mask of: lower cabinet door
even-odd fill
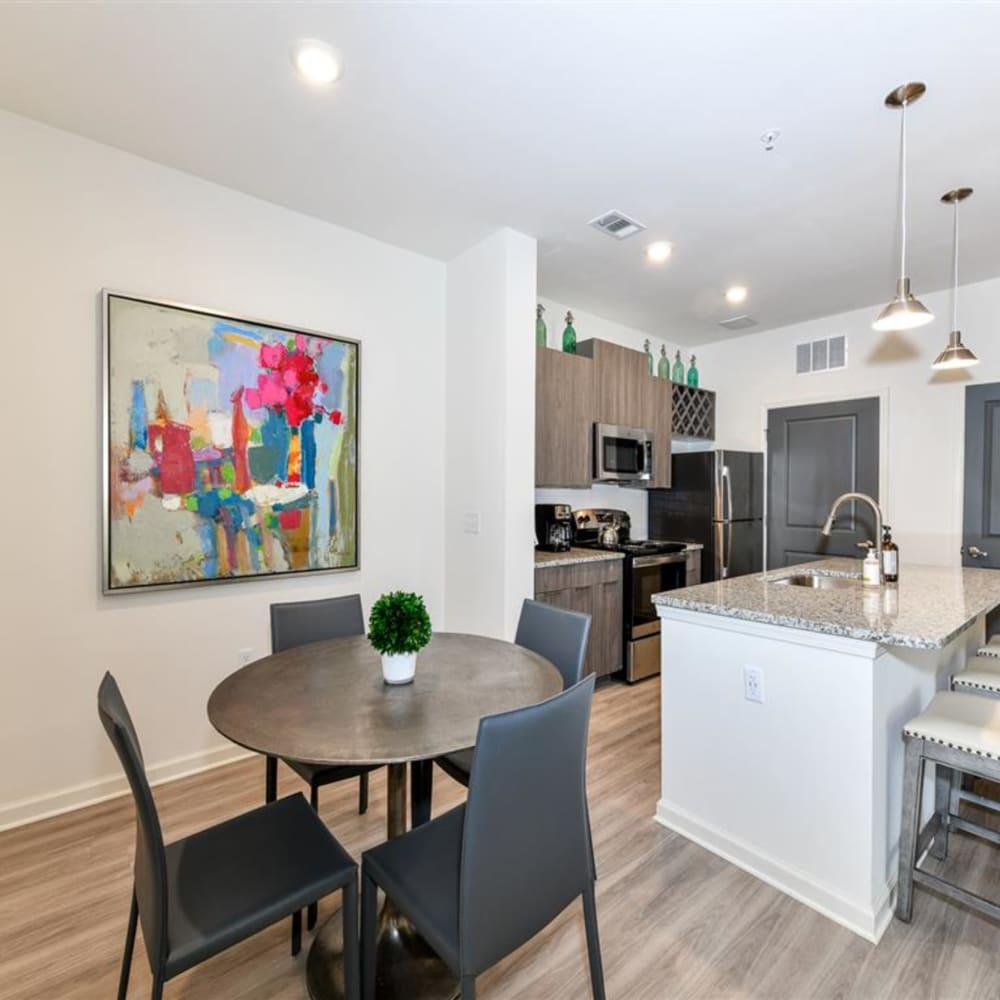
[[[535,598],[545,603],[589,614],[592,620],[585,666],[585,672],[605,676],[621,670],[623,665],[623,588],[621,559],[556,567],[535,567]]]

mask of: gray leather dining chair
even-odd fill
[[[475,1000],[475,978],[536,935],[575,900],[582,897],[593,998],[605,1000],[596,910],[592,851],[587,818],[586,755],[590,710],[595,681],[592,675],[570,689],[540,704],[481,719],[466,804],[364,853],[362,861],[362,975],[364,1000],[375,1000],[377,970],[375,965],[378,888],[382,890],[460,979],[462,1000]]]
[[[137,926],[141,923],[145,948],[153,977],[152,1000],[161,1000],[165,982],[289,915],[300,916],[301,909],[314,900],[339,890],[343,895],[346,995],[358,1000],[360,984],[357,938],[357,866],[300,794],[265,805],[166,845],[146,775],[140,744],[122,695],[112,675],[106,672],[98,692],[99,716],[128,779],[135,805],[136,835],[132,900],[118,990],[118,1000],[127,996]],[[297,954],[301,946],[300,922],[291,953]]]
[[[342,597],[306,601],[271,604],[270,609],[272,654],[310,643],[365,634],[365,624],[360,595],[355,594]],[[377,768],[364,766],[338,767],[326,767],[283,758],[284,762],[309,785],[311,803],[318,811],[318,789],[326,784],[359,777],[359,813],[366,813],[368,806],[369,772]],[[266,763],[265,801],[273,801],[277,794],[277,759],[268,755]]]
[[[341,597],[271,604],[270,609],[272,654],[314,642],[365,634],[365,622],[360,595],[354,594]],[[359,813],[364,814],[368,809],[369,773],[381,766],[323,766],[290,759],[281,759],[310,786],[310,804],[319,812],[319,788],[325,785],[359,777]],[[272,802],[277,798],[277,758],[267,755],[265,801]],[[317,921],[318,908],[312,903],[308,911],[308,926],[311,930]]]
[[[552,662],[562,674],[564,690],[578,683],[583,675],[592,616],[587,614],[550,605],[531,599],[524,599],[515,637],[515,643],[540,654]],[[413,767],[414,826],[430,818],[433,789],[433,773],[428,761],[422,767]],[[470,748],[435,759],[435,763],[454,780],[468,787],[474,751]]]

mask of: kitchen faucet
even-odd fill
[[[828,537],[831,533],[837,511],[844,502],[857,500],[867,503],[873,511],[875,516],[875,531],[876,535],[875,548],[878,559],[878,578],[880,586],[885,582],[880,548],[883,531],[883,516],[878,502],[867,494],[856,492],[847,492],[838,497],[833,503],[829,514],[821,531],[823,535]]]

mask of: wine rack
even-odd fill
[[[715,392],[675,383],[672,386],[672,429],[674,438],[702,440],[713,440],[715,436]]]

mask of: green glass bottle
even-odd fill
[[[535,330],[536,336],[536,347],[547,347],[547,327],[544,321],[543,316],[545,309],[543,305],[539,303],[536,308],[536,326]]]
[[[651,350],[651,341],[647,338],[644,343],[644,348],[647,359],[647,363],[648,373],[650,376],[654,375],[654,357]]]
[[[670,380],[670,364],[666,352],[666,346],[661,344],[660,358],[657,373],[658,377],[666,380]]]
[[[679,348],[676,353],[672,369],[672,380],[676,383],[681,384],[685,384],[685,372]]]
[[[577,350],[577,343],[576,332],[573,326],[573,316],[571,310],[566,313],[566,326],[563,332],[562,339],[562,350],[567,353],[575,354]]]
[[[696,364],[696,356],[692,353],[687,376],[687,384],[689,387],[696,388],[699,386],[699,373]]]

